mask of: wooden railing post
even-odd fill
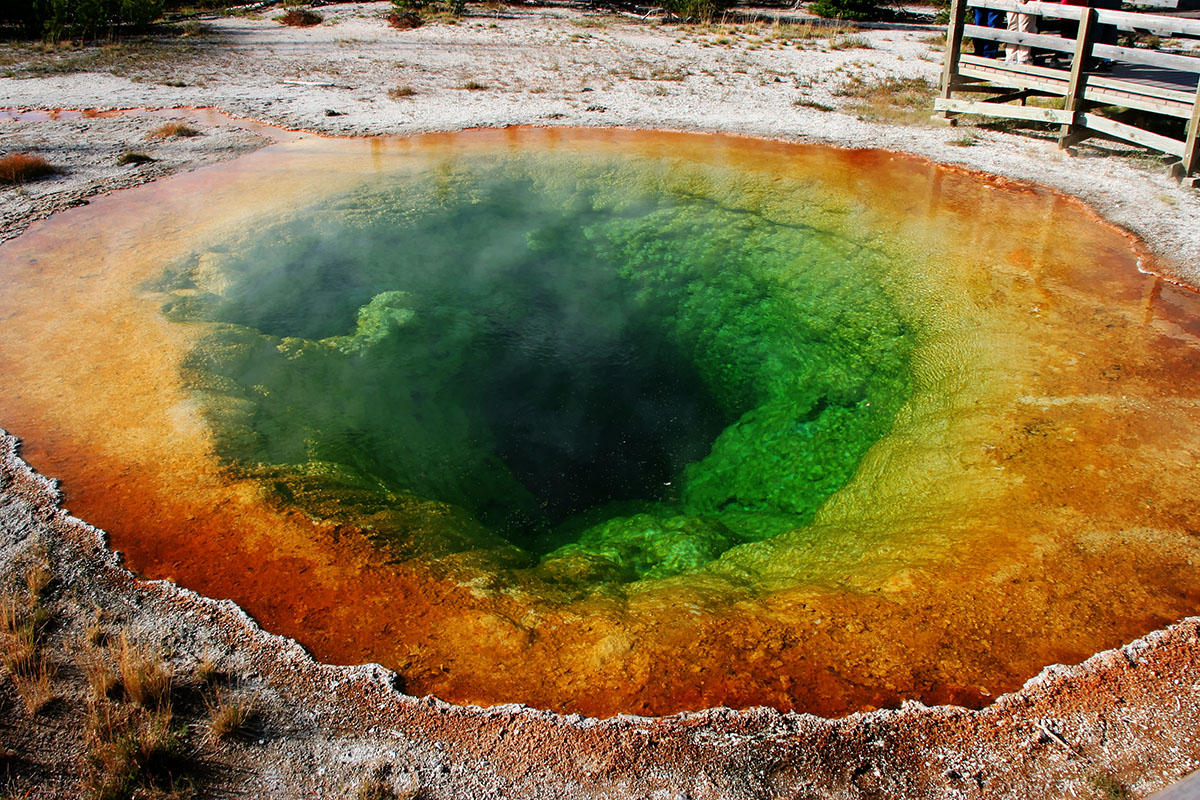
[[[1095,9],[1088,7],[1080,8],[1081,14],[1077,35],[1070,78],[1065,98],[1064,109],[1075,114],[1071,122],[1063,125],[1060,132],[1059,146],[1063,148],[1069,147],[1081,139],[1081,130],[1080,117],[1083,107],[1082,95],[1086,79],[1085,71],[1093,58],[1092,52],[1097,28]]]
[[[947,32],[946,53],[941,84],[941,97],[948,99],[959,81],[958,68],[967,8],[967,0],[952,0],[949,15],[949,22]],[[949,119],[951,114],[945,111],[944,118]]]
[[[1200,171],[1200,134],[1200,86],[1198,86],[1196,96],[1193,101],[1193,112],[1188,126],[1182,161],[1183,177],[1186,178]]]

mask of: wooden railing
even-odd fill
[[[1137,47],[1126,47],[1097,41],[1101,26],[1162,36],[1200,37],[1200,20],[1040,2],[1017,2],[1013,0],[952,0],[941,91],[934,108],[948,116],[965,113],[1060,124],[1059,144],[1065,148],[1096,134],[1132,142],[1176,157],[1171,170],[1182,179],[1200,171],[1197,135],[1200,124],[1200,57]],[[979,8],[1042,19],[1066,20],[1079,23],[1074,37],[1043,33],[1032,33],[966,24],[967,8]],[[1096,113],[1102,107],[1136,109],[1153,115],[1186,119],[1183,140]],[[1006,44],[1006,48],[1027,48],[1046,63],[1022,63],[961,53],[963,37]],[[1028,106],[1026,100],[1035,97],[1063,97],[1062,108]],[[994,96],[978,101],[953,96],[957,93],[988,93]],[[1050,63],[1045,57],[1067,55],[1067,64]]]

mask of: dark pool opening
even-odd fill
[[[215,433],[219,453],[231,467],[317,517],[357,525],[398,556],[440,559],[467,551],[544,567],[563,579],[628,581],[695,570],[740,543],[766,538],[803,522],[851,476],[864,451],[884,432],[908,391],[907,358],[912,338],[873,275],[879,255],[840,234],[706,197],[712,173],[661,173],[656,165],[514,160],[467,162],[432,175],[404,176],[348,193],[239,237],[172,268],[154,288],[168,294],[167,315],[207,325],[184,371]]]
[[[332,462],[396,491],[409,492],[464,508],[490,529],[521,547],[541,553],[557,547],[575,526],[555,527],[591,509],[628,501],[677,500],[684,467],[706,456],[716,436],[743,410],[719,402],[668,329],[673,304],[646,298],[597,247],[587,233],[617,216],[638,218],[661,199],[617,213],[595,209],[585,196],[563,208],[522,180],[490,183],[480,201],[451,204],[399,225],[410,199],[396,199],[376,223],[316,230],[310,225],[284,225],[249,251],[232,256],[231,283],[218,294],[208,292],[195,263],[166,281],[176,295],[167,312],[225,322],[225,347],[199,352],[193,364],[202,373],[221,372],[260,407],[239,436],[225,437],[226,453],[233,461]],[[330,393],[351,386],[355,391],[335,401]],[[316,340],[333,343],[333,349],[300,344]]]
[[[463,377],[462,393],[481,398],[477,412],[487,425],[496,455],[535,499],[540,518],[528,519],[520,508],[504,503],[474,509],[484,522],[524,546],[541,552],[563,542],[548,529],[588,510],[622,501],[677,501],[684,467],[706,456],[716,436],[732,420],[708,391],[685,353],[665,337],[661,324],[649,311],[633,312],[625,305],[622,324],[592,325],[595,316],[615,313],[619,298],[604,298],[591,313],[566,310],[557,297],[529,297],[519,322],[490,329],[482,370]],[[541,295],[539,284],[531,283],[530,294]]]

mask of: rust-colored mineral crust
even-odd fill
[[[104,607],[143,639],[158,639],[183,661],[207,654],[256,689],[270,718],[290,720],[287,730],[258,742],[253,765],[238,776],[244,791],[257,797],[335,797],[381,763],[405,773],[424,798],[936,798],[969,797],[1051,798],[1091,796],[1097,776],[1108,776],[1143,796],[1194,770],[1200,757],[1197,726],[1200,721],[1200,619],[1190,618],[1075,666],[1050,666],[1022,688],[980,711],[915,704],[833,720],[760,708],[739,711],[720,708],[659,718],[624,716],[601,720],[510,706],[484,709],[407,696],[395,688],[395,675],[379,666],[339,667],[317,664],[292,640],[265,633],[234,604],[209,600],[165,581],[142,581],[121,566],[120,557],[107,550],[102,533],[63,510],[54,483],[34,473],[17,455],[17,440],[5,434],[0,443],[0,559],[11,564],[32,548],[44,548],[57,577],[68,587],[59,606],[83,618],[93,605]],[[73,797],[72,791],[47,788],[45,797]]]

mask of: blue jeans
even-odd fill
[[[999,28],[1004,27],[1004,12],[978,7],[974,9],[974,24],[978,26],[984,26],[992,28]],[[986,58],[998,58],[998,43],[992,40],[974,39],[974,46],[976,55]]]

